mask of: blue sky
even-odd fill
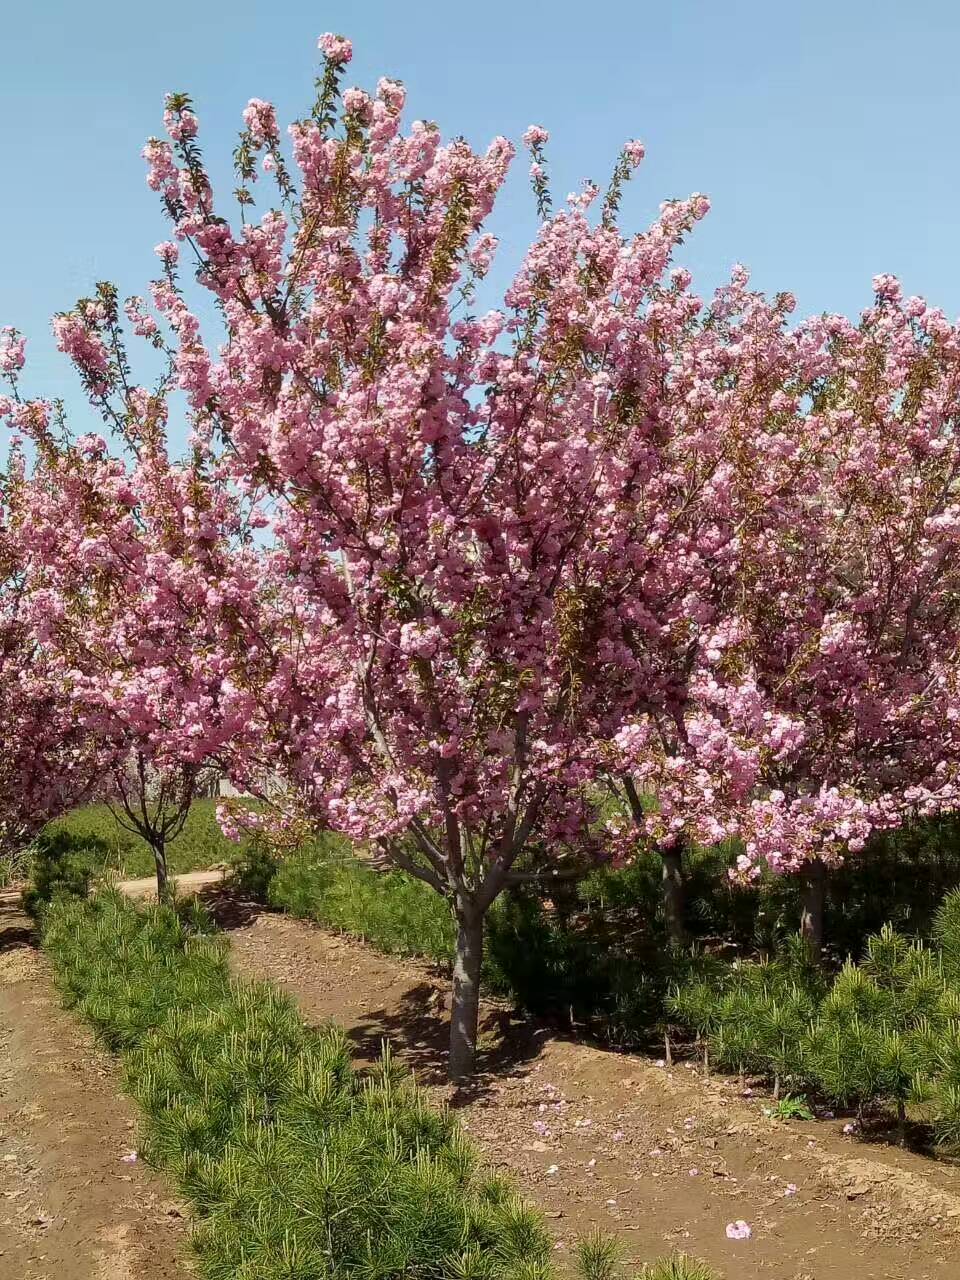
[[[160,129],[163,92],[183,88],[195,97],[206,154],[225,181],[241,110],[251,95],[274,100],[284,121],[304,112],[311,98],[318,33],[334,29],[353,38],[356,53],[348,82],[371,85],[381,73],[401,78],[409,86],[409,118],[426,117],[480,145],[499,132],[516,139],[529,122],[544,124],[553,134],[549,150],[554,189],[561,197],[587,176],[604,179],[624,138],[641,137],[649,154],[624,201],[622,222],[630,230],[645,226],[663,198],[705,191],[714,207],[683,253],[702,289],[712,288],[737,260],[748,264],[759,287],[795,291],[802,311],[858,310],[869,300],[871,275],[889,270],[954,315],[960,310],[958,125],[960,121],[960,7],[946,0],[813,0],[787,5],[777,0],[512,2],[305,3],[301,0],[197,0],[182,6],[151,6],[141,0],[32,0],[5,13],[0,41],[0,118],[3,122],[5,171],[0,201],[0,323],[14,323],[31,337],[31,389],[76,400],[72,375],[51,344],[48,319],[103,277],[116,280],[122,293],[141,292],[156,269],[151,247],[168,234],[155,197],[145,186],[141,146]],[[518,261],[535,220],[520,164],[493,225],[503,239],[498,283]]]

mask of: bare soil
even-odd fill
[[[184,1280],[190,1274],[184,1248],[186,1209],[177,1202],[168,1182],[139,1161],[124,1161],[136,1148],[134,1108],[120,1093],[115,1062],[94,1044],[91,1035],[76,1017],[59,1008],[44,956],[34,948],[30,920],[19,910],[17,893],[0,894],[0,1276],[5,1280]]]
[[[960,1168],[892,1147],[865,1143],[842,1133],[843,1121],[781,1122],[763,1115],[764,1098],[750,1096],[734,1081],[706,1077],[688,1063],[672,1068],[638,1056],[617,1054],[562,1039],[492,1004],[484,1008],[480,1078],[473,1089],[453,1093],[443,1080],[447,1012],[445,983],[426,966],[382,956],[361,944],[293,918],[252,910],[236,918],[232,936],[234,964],[244,974],[272,979],[290,991],[310,1020],[334,1019],[346,1028],[359,1059],[371,1061],[387,1038],[427,1089],[453,1106],[491,1164],[508,1173],[546,1212],[561,1255],[569,1253],[577,1236],[596,1225],[622,1236],[629,1257],[641,1262],[678,1249],[702,1258],[731,1280],[960,1280]],[[741,1219],[752,1228],[750,1239],[728,1240],[725,1226]]]
[[[178,895],[185,896],[216,886],[224,879],[225,873],[223,868],[211,869],[184,873],[171,877]],[[157,891],[157,882],[154,876],[144,878],[123,880],[119,886],[127,896],[139,900],[155,898]]]

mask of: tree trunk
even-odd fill
[[[663,901],[665,922],[669,940],[674,946],[683,947],[687,942],[685,923],[685,888],[683,874],[682,847],[678,845],[667,848],[661,848]]]
[[[164,903],[170,900],[170,888],[165,847],[165,843],[161,841],[153,844],[152,848],[155,860],[157,883],[157,895],[159,903]]]
[[[809,862],[805,871],[802,900],[800,932],[807,945],[811,955],[816,960],[820,960],[824,939],[824,927],[826,888],[826,866],[820,858],[815,858]]]
[[[450,1081],[459,1083],[469,1079],[474,1074],[479,1014],[480,979],[483,949],[484,917],[474,906],[457,911],[458,929],[452,989],[452,1001],[448,1073]]]

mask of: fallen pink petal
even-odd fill
[[[752,1229],[746,1221],[742,1220],[737,1220],[734,1222],[728,1223],[725,1230],[726,1238],[733,1240],[742,1240],[751,1238],[752,1234]]]

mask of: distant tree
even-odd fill
[[[186,462],[171,462],[166,443],[166,381],[155,394],[130,384],[115,293],[102,285],[96,297],[55,321],[59,343],[78,363],[91,398],[114,428],[117,442],[127,447],[127,458],[109,455],[104,437],[89,434],[72,441],[54,407],[38,399],[6,406],[17,428],[33,442],[32,466],[19,459],[16,482],[7,488],[11,539],[16,549],[22,591],[20,617],[43,668],[56,681],[58,715],[99,746],[99,785],[121,822],[147,841],[155,857],[159,897],[168,896],[167,845],[183,827],[191,803],[211,772],[253,727],[254,701],[235,681],[240,665],[249,673],[258,653],[259,562],[242,505],[217,473],[213,460],[198,442]],[[146,318],[134,312],[138,326],[147,326]]]

